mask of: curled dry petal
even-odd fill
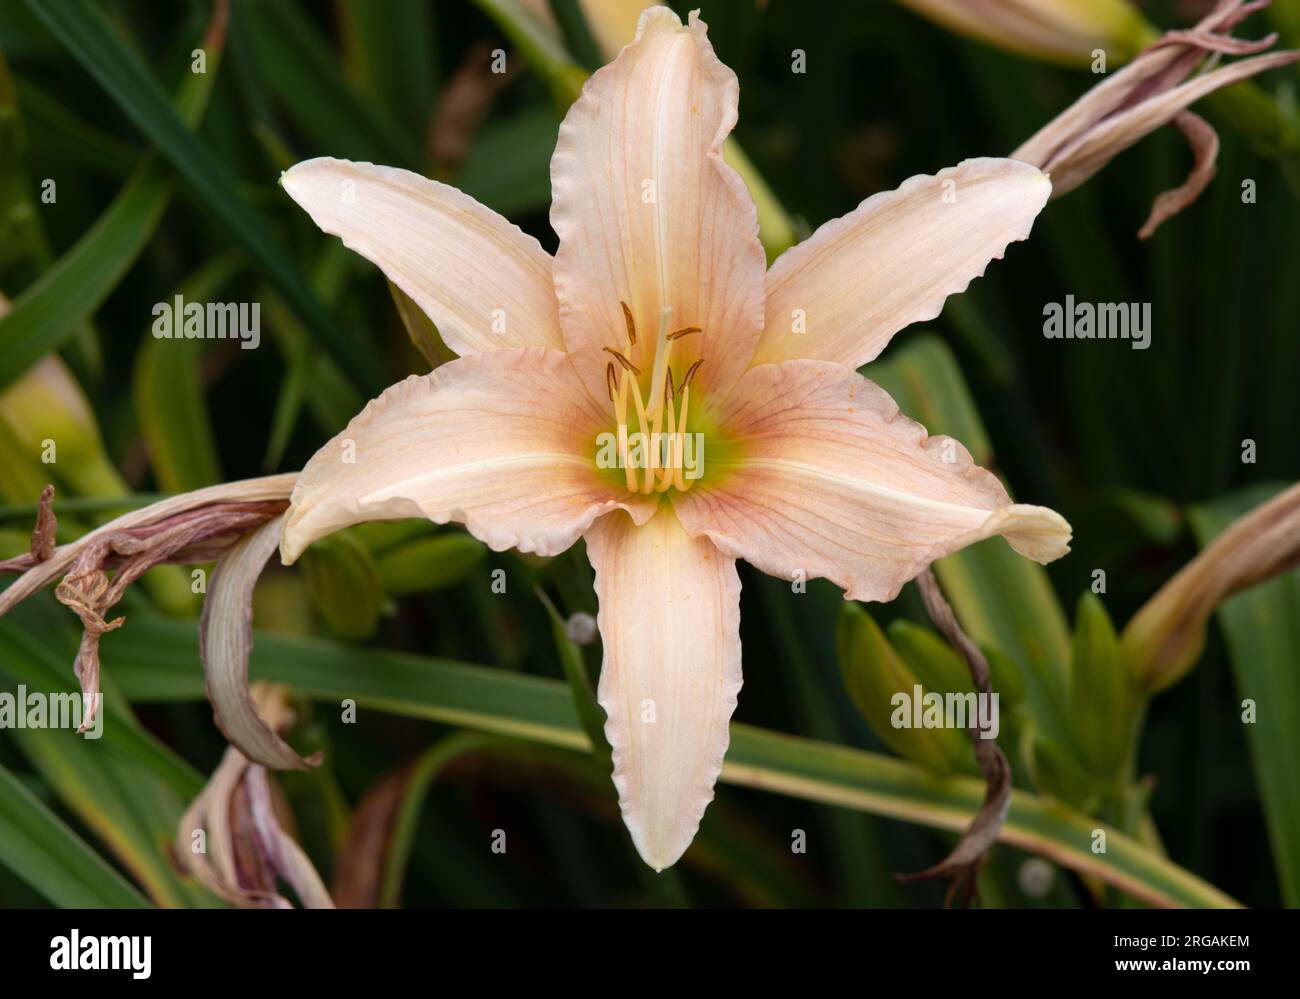
[[[248,661],[252,646],[252,597],[256,581],[279,544],[283,517],[270,520],[240,542],[217,565],[207,592],[200,622],[200,648],[205,674],[206,691],[213,708],[215,722],[230,743],[250,759],[275,769],[306,769],[319,765],[320,753],[304,760],[277,735],[272,725],[261,718],[248,687]]]
[[[1195,101],[1221,88],[1267,70],[1300,61],[1300,52],[1279,52],[1246,59],[1195,77],[1188,82],[1148,97],[1094,124],[1085,132],[1068,138],[1041,166],[1052,178],[1054,197],[1073,190],[1100,170],[1115,156],[1161,126],[1168,123]],[[1019,149],[1012,157],[1022,158]]]
[[[74,542],[57,547],[51,558],[38,563],[28,555],[0,562],[0,570],[24,574],[0,594],[0,616],[66,572],[86,549],[116,536],[142,528],[151,529],[177,515],[200,511],[207,507],[229,504],[273,504],[287,502],[298,473],[287,473],[216,485],[171,497],[146,507],[128,512],[90,532]]]
[[[276,811],[275,790],[265,769],[249,761],[235,748],[230,746],[206,786],[182,816],[177,828],[176,857],[200,882],[225,901],[243,908],[290,908],[290,902],[277,890],[276,876],[290,884],[305,908],[334,908],[334,904],[315,869],[296,841],[282,827]],[[285,688],[262,683],[255,686],[252,695],[259,713],[274,730],[286,730],[294,721]]]
[[[851,369],[829,362],[802,360],[753,368],[736,388],[737,405],[727,429],[736,436],[734,467],[715,457],[710,480],[675,498],[676,510],[689,534],[709,537],[723,552],[782,579],[829,577],[851,599],[886,602],[933,560],[985,538],[1002,534],[1018,553],[1045,563],[1066,554],[1071,528],[1057,513],[1042,507],[1013,504],[995,475],[975,465],[966,449],[949,437],[927,437],[924,427],[903,415],[886,392]]]
[[[1140,239],[1148,239],[1162,223],[1196,200],[1217,172],[1216,162],[1219,146],[1218,135],[1206,121],[1190,111],[1183,111],[1174,120],[1193,151],[1194,165],[1185,182],[1177,188],[1161,193],[1154,201],[1149,217],[1138,233]]]
[[[53,484],[48,484],[43,488],[40,498],[36,523],[31,537],[30,552],[33,562],[43,562],[53,557],[57,541],[57,519],[53,510],[53,501],[55,490]]]
[[[1177,189],[1160,195],[1139,235],[1147,239],[1161,223],[1194,200],[1213,175],[1218,143],[1211,127],[1200,119],[1184,117],[1186,107],[1208,94],[1262,72],[1300,60],[1300,52],[1286,51],[1254,56],[1193,76],[1193,72],[1210,56],[1258,53],[1275,43],[1275,34],[1256,41],[1238,40],[1227,34],[1245,17],[1266,4],[1224,0],[1192,30],[1170,32],[1142,52],[1132,63],[1097,85],[1012,153],[1013,158],[1039,166],[1051,176],[1054,197],[1070,192],[1103,168],[1111,159],[1159,127],[1175,120],[1194,151],[1195,163],[1189,179]]]
[[[284,495],[292,476],[227,485],[180,496],[123,516],[74,543],[47,550],[53,532],[52,489],[44,489],[31,553],[0,562],[0,570],[25,573],[0,596],[0,615],[66,570],[55,591],[56,598],[75,612],[83,624],[83,634],[74,666],[86,705],[80,730],[84,731],[92,725],[98,705],[100,666],[100,636],[121,626],[125,618],[108,619],[108,614],[135,580],[153,566],[170,562],[189,563],[211,560],[234,544],[239,538],[281,512],[286,505]],[[235,502],[230,498],[251,496],[259,499]]]
[[[1161,589],[1136,614],[1123,631],[1122,642],[1132,668],[1145,688],[1152,691],[1162,690],[1181,679],[1198,660],[1204,648],[1208,618],[1217,606],[1233,594],[1300,566],[1300,482],[1235,521]]]
[[[333,908],[334,904],[321,878],[298,842],[281,827],[275,815],[269,778],[265,768],[254,764],[249,766],[245,779],[253,825],[270,864],[279,875],[291,885],[305,908]]]
[[[231,747],[203,790],[181,817],[177,829],[176,853],[183,867],[188,870],[206,887],[220,898],[237,905],[255,905],[265,900],[266,892],[260,889],[254,898],[248,888],[240,886],[240,879],[236,871],[235,852],[230,831],[230,799],[249,763]]]

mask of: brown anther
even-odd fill
[[[689,326],[674,331],[668,334],[666,339],[671,341],[702,331],[702,328],[697,326]]]
[[[622,354],[612,348],[606,347],[602,349],[610,354],[627,370],[636,375],[640,375],[640,370],[629,360]]]
[[[627,304],[620,301],[625,321],[627,336],[631,346],[635,346],[637,341],[636,335],[635,324],[632,314]]]
[[[665,402],[670,402],[676,393],[674,387],[672,370],[670,366],[666,370],[665,395]]]
[[[606,372],[607,389],[611,403],[615,398],[617,376],[613,362],[608,362]]]
[[[680,390],[687,388],[703,361],[703,357],[693,362],[686,374],[680,387]]]

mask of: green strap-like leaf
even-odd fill
[[[133,378],[133,390],[137,420],[147,445],[153,470],[163,490],[180,493],[213,484],[221,479],[214,431],[204,398],[201,371],[204,341],[180,337],[165,339],[147,335],[137,355]],[[187,302],[205,302],[218,292],[239,266],[239,257],[232,254],[216,257],[180,285],[175,294]]]
[[[8,385],[46,353],[59,347],[87,321],[127,273],[152,236],[174,189],[172,171],[151,154],[141,161],[112,203],[76,244],[15,299],[12,310],[0,322],[0,387]],[[217,53],[213,52],[209,73],[189,75],[180,88],[177,100],[179,117],[159,90],[161,103],[183,133],[202,118],[216,74]]]
[[[993,538],[965,549],[935,563],[935,570],[965,629],[977,643],[1001,650],[1021,667],[1033,716],[1040,728],[1059,742],[1066,742],[1068,729],[1060,712],[1069,690],[1070,633],[1067,622],[1044,568],[1016,554],[1001,538]],[[952,353],[939,338],[925,334],[893,348],[884,359],[866,366],[865,375],[889,391],[904,413],[921,422],[931,434],[949,434],[968,448],[977,464],[987,465],[993,460],[987,435]]]
[[[89,740],[67,729],[15,728],[7,732],[45,783],[119,860],[155,903],[165,906],[198,907],[214,905],[214,898],[177,872],[169,850],[183,808],[202,786],[201,778],[187,764],[140,727],[106,675],[102,738]],[[0,621],[0,669],[32,691],[61,692],[73,689],[71,664],[76,642],[52,621],[39,624],[26,615],[40,612],[42,601],[33,601]],[[61,610],[45,602],[51,614]],[[117,652],[108,661],[115,664]]]
[[[241,5],[240,14],[246,18],[247,34],[260,75],[292,114],[292,120],[322,153],[349,159],[369,160],[413,169],[420,166],[419,130],[407,130],[379,103],[358,92],[340,75],[337,55],[312,21],[290,0],[257,0]]]
[[[1296,737],[1300,730],[1300,570],[1248,589],[1225,602],[1218,610],[1241,704],[1224,708],[1224,720],[1241,719],[1250,749],[1284,905],[1300,907],[1300,758]],[[1237,518],[1275,495],[1277,487],[1258,487],[1192,509],[1190,520],[1201,546],[1205,546]]]
[[[566,683],[495,669],[400,653],[344,646],[326,641],[266,633],[256,636],[250,675],[287,683],[308,696],[335,703],[348,696],[370,709],[515,736],[588,753],[590,748]],[[954,831],[965,829],[981,806],[985,784],[976,778],[935,778],[916,765],[860,750],[790,736],[735,723],[721,780]],[[1199,907],[1235,906],[1234,899],[1116,830],[1070,808],[1017,791],[1002,836],[1003,841],[1037,852],[1073,869],[1096,876],[1152,904]],[[193,626],[162,620],[140,620],[116,634],[114,677],[132,701],[187,701],[204,697]],[[1105,852],[1095,852],[1098,831],[1105,832]]]
[[[67,908],[147,908],[149,903],[127,881],[30,792],[12,772],[0,765],[0,862],[55,905]]]
[[[235,182],[220,160],[184,123],[139,57],[120,36],[97,5],[87,0],[26,0],[31,9],[149,139],[188,184],[213,217],[228,229],[312,332],[364,388],[376,392],[385,384],[382,370],[374,355],[333,320],[262,219],[239,198]]]

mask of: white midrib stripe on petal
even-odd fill
[[[655,214],[655,245],[659,290],[659,300],[656,311],[660,311],[669,304],[666,300],[669,287],[667,271],[666,222],[664,215],[667,207],[663,182],[664,172],[662,136],[667,132],[663,121],[667,115],[666,106],[671,89],[667,81],[673,78],[675,63],[686,45],[690,44],[690,37],[683,32],[673,39],[671,52],[663,59],[652,134],[652,159],[654,172]]]
[[[516,455],[485,459],[452,465],[409,477],[384,488],[359,497],[359,502],[370,502],[407,494],[413,484],[433,483],[450,475],[459,475],[472,470],[488,470],[540,464],[567,464],[585,467],[592,463],[587,459],[564,452],[534,452],[526,455]]]
[[[988,508],[976,505],[967,505],[928,498],[863,479],[837,473],[798,462],[780,459],[750,458],[744,460],[745,467],[793,472],[803,476],[843,485],[855,490],[897,501],[913,508],[954,511],[966,514],[981,514],[986,517],[996,512],[996,508]]]

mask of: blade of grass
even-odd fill
[[[1296,733],[1300,731],[1300,674],[1296,667],[1300,659],[1300,570],[1249,589],[1224,603],[1217,612],[1225,637],[1239,697],[1255,702],[1256,719],[1245,727],[1283,900],[1287,907],[1300,906],[1300,795],[1300,755],[1296,749]],[[1239,516],[1270,498],[1278,490],[1270,486],[1245,490],[1192,509],[1189,518],[1200,545],[1205,546]]]
[[[73,619],[49,600],[31,602],[0,621],[0,645],[8,652],[2,671],[31,689],[54,693],[77,693],[80,689],[72,674],[71,665],[78,636],[72,627]],[[104,687],[104,733],[100,742],[110,753],[142,765],[157,776],[181,798],[191,798],[201,790],[204,782],[201,775],[140,726],[114,685],[111,676],[106,676]]]
[[[8,733],[50,789],[103,842],[159,906],[197,907],[214,904],[210,895],[176,873],[169,852],[177,821],[192,794],[178,794],[171,781],[197,790],[202,780],[124,714],[124,704],[106,683],[103,739],[91,741],[67,730],[16,728]],[[14,615],[0,622],[0,659],[7,674],[33,678],[32,686],[39,691],[68,692],[73,643],[62,643],[65,673],[59,675],[58,650],[32,637],[37,631],[23,624],[23,615]]]
[[[253,1],[240,6],[240,14],[246,19],[251,50],[260,75],[290,114],[293,122],[321,153],[417,169],[421,159],[417,133],[407,129],[382,106],[354,88],[341,74],[338,60],[326,37],[292,0]]]
[[[121,38],[98,6],[88,0],[26,0],[29,7],[157,148],[159,154],[171,164],[210,213],[239,242],[323,346],[345,367],[360,387],[375,395],[385,383],[382,368],[375,354],[347,332],[331,317],[262,218],[245,204],[228,169],[174,111],[158,83],[134,51]]]
[[[49,268],[54,258],[42,217],[38,211],[27,171],[28,147],[16,90],[4,54],[0,50],[0,219],[0,267],[5,267],[24,256],[38,274]],[[103,356],[97,333],[89,323],[83,323],[74,331],[73,342],[77,363],[89,374],[97,378],[102,372]]]
[[[23,785],[11,771],[0,765],[0,862],[55,905],[66,908],[147,908],[147,900]]]
[[[59,347],[85,323],[130,269],[155,231],[173,191],[172,171],[151,154],[141,161],[112,203],[83,237],[16,299],[10,312],[0,320],[0,387],[8,385],[46,353]],[[159,90],[159,99],[182,132],[201,121],[216,76],[222,38],[205,38],[210,65],[208,74],[189,74],[180,86],[176,100],[179,117]]]
[[[339,6],[341,32],[349,74],[356,83],[375,96],[415,134],[423,134],[433,107],[436,88],[438,58],[433,13],[431,6],[406,0],[344,0]]]
[[[182,338],[164,339],[146,335],[137,356],[133,377],[133,391],[137,421],[149,452],[152,467],[161,487],[168,492],[182,492],[213,484],[221,479],[215,436],[204,398],[200,371],[205,341]],[[240,266],[240,257],[228,253],[212,260],[178,286],[175,294],[188,302],[204,302],[216,294]]]
[[[256,637],[250,675],[288,683],[306,696],[333,703],[349,696],[371,709],[509,735],[589,753],[591,746],[580,724],[567,683],[496,669],[304,638],[261,633]],[[984,793],[983,781],[971,778],[936,778],[914,765],[864,751],[807,740],[737,723],[732,725],[731,746],[721,780],[953,831],[964,830],[979,809]],[[1232,898],[1116,830],[1065,806],[1017,790],[1001,835],[1003,841],[1046,856],[1062,865],[1095,876],[1153,905],[1220,907],[1237,905]],[[145,620],[116,634],[121,661],[114,669],[115,678],[133,702],[198,700],[204,696],[193,627],[164,620]],[[1107,851],[1101,855],[1092,851],[1094,829],[1106,831]]]

